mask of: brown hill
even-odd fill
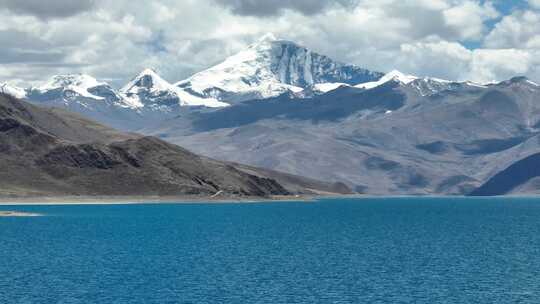
[[[184,149],[152,137],[119,132],[71,113],[56,109],[43,108],[0,94],[0,197],[72,196],[169,196],[182,195],[209,196],[219,193],[223,196],[247,196],[266,197],[274,195],[327,192],[334,193],[349,193],[348,188],[340,184],[334,185],[286,174],[218,161],[196,155]]]

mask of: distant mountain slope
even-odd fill
[[[231,103],[253,99],[274,97],[287,92],[299,92],[316,84],[335,83],[356,84],[378,80],[384,74],[369,71],[353,65],[348,65],[335,61],[328,57],[317,53],[290,41],[276,39],[273,35],[268,34],[244,50],[228,58],[220,64],[198,73],[187,79],[179,82],[175,85],[194,94],[206,97],[212,97]]]
[[[198,156],[186,150],[155,138],[119,132],[61,110],[40,108],[4,95],[0,95],[0,187],[0,196],[128,195],[197,195],[208,196],[219,192],[225,196],[255,196],[284,195],[292,193],[306,193],[343,191],[343,186],[328,184],[298,177],[291,177],[280,173],[221,162]],[[282,178],[286,187],[279,183]]]
[[[56,75],[42,85],[25,89],[5,84],[0,84],[0,92],[37,104],[66,109],[110,126],[126,130],[134,130],[152,123],[182,116],[193,109],[226,107],[247,100],[274,97],[284,94],[294,94],[298,97],[324,93],[343,85],[355,85],[378,80],[383,74],[335,61],[326,56],[318,54],[291,41],[279,40],[268,35],[241,52],[226,59],[223,63],[194,75],[188,79],[172,85],[151,69],[145,69],[119,90],[86,74]]]
[[[540,153],[536,153],[525,158],[517,161],[505,169],[495,175],[482,185],[470,193],[471,196],[496,196],[510,194],[536,194],[540,193],[540,185],[537,180],[540,176]]]
[[[336,62],[329,58],[311,51],[295,43],[267,36],[218,65],[172,85],[151,70],[145,70],[120,90],[115,90],[106,84],[84,75],[56,77],[44,86],[27,90],[0,84],[0,92],[25,98],[34,103],[68,109],[100,122],[124,130],[135,131],[181,145],[197,153],[217,159],[345,184],[361,193],[390,195],[417,194],[467,194],[485,183],[496,174],[520,160],[540,152],[540,142],[536,139],[540,132],[540,85],[524,77],[517,77],[498,83],[481,84],[467,81],[453,81],[409,75],[396,71],[383,74]],[[510,191],[533,191],[540,178],[533,178],[522,185],[518,185]]]
[[[146,69],[120,90],[115,89],[105,82],[99,81],[91,76],[83,74],[58,75],[53,77],[46,83],[42,85],[25,89],[0,83],[0,92],[18,98],[24,99],[34,104],[59,108],[82,114],[87,117],[113,127],[129,130],[137,129],[146,122],[177,116],[182,112],[184,107],[224,107],[229,105],[212,98],[203,98],[190,94],[185,91],[170,84],[152,70]]]
[[[143,129],[143,133],[156,135],[171,142],[181,143],[193,151],[219,159],[234,161],[330,181],[344,182],[361,193],[374,194],[467,194],[479,186],[503,167],[540,150],[536,136],[540,131],[540,86],[525,78],[518,77],[498,84],[482,85],[465,82],[450,82],[426,78],[418,78],[402,81],[399,76],[367,89],[343,86],[323,94],[300,100],[289,94],[260,101],[251,101],[216,111],[198,111]]]
[[[35,104],[54,107],[64,109],[82,114],[86,117],[112,126],[125,125],[129,127],[131,122],[140,117],[140,111],[144,105],[136,100],[127,98],[108,84],[97,80],[91,76],[83,74],[73,74],[69,75],[58,75],[53,77],[46,83],[42,85],[21,90],[25,91],[24,96],[20,96],[11,94],[11,96],[22,98]]]

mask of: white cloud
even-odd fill
[[[485,21],[497,18],[499,14],[492,4],[488,2],[481,5],[477,2],[469,1],[465,1],[459,5],[448,8],[443,12],[445,23],[459,34],[461,39],[467,40],[471,39],[475,40],[480,39],[486,30]]]
[[[397,63],[398,67],[410,73],[435,77],[454,80],[469,80],[484,83],[503,80],[516,76],[527,75],[535,79],[540,79],[538,74],[540,65],[539,52],[533,50],[513,49],[484,49],[468,50],[459,43],[444,41],[436,42],[419,42],[411,44],[402,44],[401,49],[401,56]]]
[[[528,0],[528,1],[531,7],[532,6],[534,8],[540,8],[540,0]]]
[[[441,41],[435,42],[418,42],[410,44],[403,44],[401,47],[401,54],[399,61],[400,68],[410,73],[446,79],[459,80],[465,80],[473,58],[473,52],[467,49],[460,44],[455,42]]]
[[[532,11],[516,11],[512,15],[506,16],[498,23],[490,34],[486,37],[485,44],[486,47],[495,48],[527,48],[534,47],[534,41],[537,40],[540,35],[540,13]],[[533,41],[531,46],[531,40]]]
[[[485,82],[501,80],[510,78],[514,76],[527,74],[533,66],[532,57],[529,51],[513,49],[483,49],[474,51],[469,74],[469,79]]]
[[[13,13],[18,14],[34,16],[42,19],[63,18],[76,15],[92,9],[95,4],[95,0],[79,0],[75,1],[71,0],[49,0],[45,1],[39,0],[0,0],[0,9],[6,9]]]
[[[305,6],[310,1],[304,1],[302,6],[290,5],[284,10],[271,8],[270,17],[251,16],[248,9],[237,15],[217,4],[214,0],[158,0],[150,2],[141,0],[96,1],[92,9],[79,11],[76,16],[48,19],[24,15],[16,15],[0,10],[0,31],[18,31],[49,45],[50,50],[62,55],[57,62],[19,63],[2,64],[0,81],[12,78],[26,84],[39,82],[56,73],[87,72],[99,78],[112,80],[119,87],[144,67],[154,67],[168,80],[177,81],[211,65],[240,50],[261,35],[270,31],[281,37],[297,41],[313,49],[343,61],[355,63],[374,70],[386,71],[396,68],[419,75],[455,79],[474,77],[478,79],[502,79],[513,72],[535,73],[535,59],[520,60],[518,68],[506,67],[509,55],[526,57],[521,52],[529,54],[540,46],[540,39],[535,32],[539,27],[536,12],[517,12],[503,18],[497,27],[484,39],[487,33],[486,23],[499,15],[489,0],[357,0],[358,7],[325,5],[316,10]],[[463,47],[470,42],[485,45],[486,51],[474,51]],[[25,46],[29,51],[41,49],[37,44]],[[0,44],[8,46],[10,42],[0,36]],[[491,62],[497,62],[501,68],[489,68]],[[531,65],[525,70],[521,63]]]
[[[153,2],[151,3],[151,7],[153,10],[154,22],[159,23],[164,23],[172,20],[177,17],[175,10],[161,3],[157,2]]]

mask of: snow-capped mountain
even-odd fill
[[[192,106],[221,107],[228,106],[226,102],[221,102],[213,98],[202,98],[191,94],[171,84],[158,75],[153,69],[145,69],[136,77],[132,80],[119,91],[129,99],[132,99],[144,105],[154,109],[159,108],[161,109],[169,107],[180,106]]]
[[[22,88],[17,87],[9,84],[7,83],[0,83],[0,93],[15,97],[21,99],[22,99],[26,97],[26,91]]]
[[[356,95],[365,93],[373,98],[368,103],[376,106],[375,114],[393,111],[400,106],[402,95],[406,95],[410,106],[417,101],[426,103],[433,99],[422,97],[439,97],[463,89],[468,92],[486,89],[495,84],[482,84],[452,81],[409,75],[396,71],[384,74],[337,62],[290,41],[277,39],[271,35],[266,35],[239,53],[228,58],[222,63],[175,84],[171,84],[151,69],[145,69],[119,90],[88,75],[78,74],[55,76],[43,85],[26,89],[22,89],[6,84],[0,84],[0,92],[24,99],[36,104],[63,108],[124,130],[149,129],[152,125],[188,116],[193,112],[208,113],[228,106],[234,113],[237,103],[249,100],[270,98],[268,102],[275,102],[275,98],[292,101],[314,98],[324,104],[335,102],[337,98],[350,100],[353,107]],[[538,85],[529,80],[519,80],[520,85],[529,90],[538,90]],[[392,94],[398,90],[400,95],[388,100],[385,94]],[[227,121],[235,120],[226,116]],[[508,83],[516,83],[515,78]],[[340,102],[344,108],[346,103]]]
[[[23,98],[35,104],[66,109],[118,128],[131,130],[140,127],[141,122],[163,119],[175,115],[184,106],[223,107],[229,105],[211,98],[203,98],[192,95],[170,84],[150,69],[146,69],[131,81],[122,90],[117,90],[105,82],[99,81],[91,76],[84,74],[57,75],[42,85],[23,89],[5,84],[0,84],[0,92],[19,98]]]
[[[354,87],[367,90],[373,89],[391,82],[397,83],[401,86],[411,88],[422,96],[430,96],[448,90],[455,90],[462,87],[473,87],[486,88],[489,86],[485,84],[480,84],[468,81],[464,82],[452,81],[430,77],[419,77],[403,73],[397,70],[393,70],[385,75],[377,81],[359,84],[354,86]]]
[[[329,92],[308,96],[308,100],[301,101],[296,94],[286,94],[263,101],[247,102],[216,111],[194,112],[176,120],[169,120],[145,130],[145,134],[154,134],[207,156],[294,173],[300,172],[311,177],[343,182],[365,194],[466,194],[485,182],[497,172],[530,155],[539,153],[540,125],[540,85],[522,76],[498,83],[483,84],[418,77],[394,71],[385,76],[383,80],[356,88],[331,84],[311,88]],[[535,162],[528,162],[526,167],[520,161],[522,171],[500,182],[506,185],[510,178],[519,184],[514,176],[527,176],[529,167]],[[538,174],[527,186],[539,193]]]
[[[141,112],[144,105],[135,99],[128,98],[116,90],[108,84],[97,80],[91,76],[84,74],[70,74],[68,75],[59,75],[52,77],[49,81],[42,85],[29,88],[24,90],[26,95],[25,99],[32,103],[39,105],[60,108],[75,112],[87,117],[115,127],[131,128],[132,121],[141,116]]]
[[[84,74],[71,74],[69,75],[58,75],[53,77],[46,83],[40,86],[26,89],[26,95],[29,100],[52,106],[64,105],[68,106],[80,106],[89,109],[105,106],[114,106],[124,108],[136,109],[144,106],[135,100],[125,98],[108,84],[97,80],[91,76]]]
[[[234,102],[272,97],[288,92],[297,93],[316,84],[333,83],[355,84],[374,81],[378,80],[384,74],[337,62],[326,56],[321,55],[293,42],[279,39],[269,33],[244,50],[228,58],[220,64],[198,73],[187,79],[176,83],[176,86],[203,97],[213,97],[219,100]]]

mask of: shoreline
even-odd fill
[[[123,205],[146,204],[238,204],[261,203],[298,202],[303,202],[307,203],[325,199],[370,199],[399,198],[416,198],[420,199],[433,198],[449,198],[460,199],[465,198],[488,199],[496,199],[511,198],[515,199],[534,198],[540,198],[540,195],[516,195],[480,197],[427,195],[427,196],[404,195],[388,196],[353,194],[312,194],[310,195],[274,196],[270,197],[223,197],[201,196],[60,196],[38,197],[0,197],[0,206],[8,206],[71,205]]]
[[[201,203],[208,204],[240,204],[251,203],[274,202],[312,202],[327,196],[307,195],[302,195],[296,196],[292,196],[252,197],[223,197],[219,198],[215,197],[187,196],[70,196],[48,197],[32,197],[0,198],[0,206],[12,206],[65,205],[120,205],[143,204],[197,204]]]

